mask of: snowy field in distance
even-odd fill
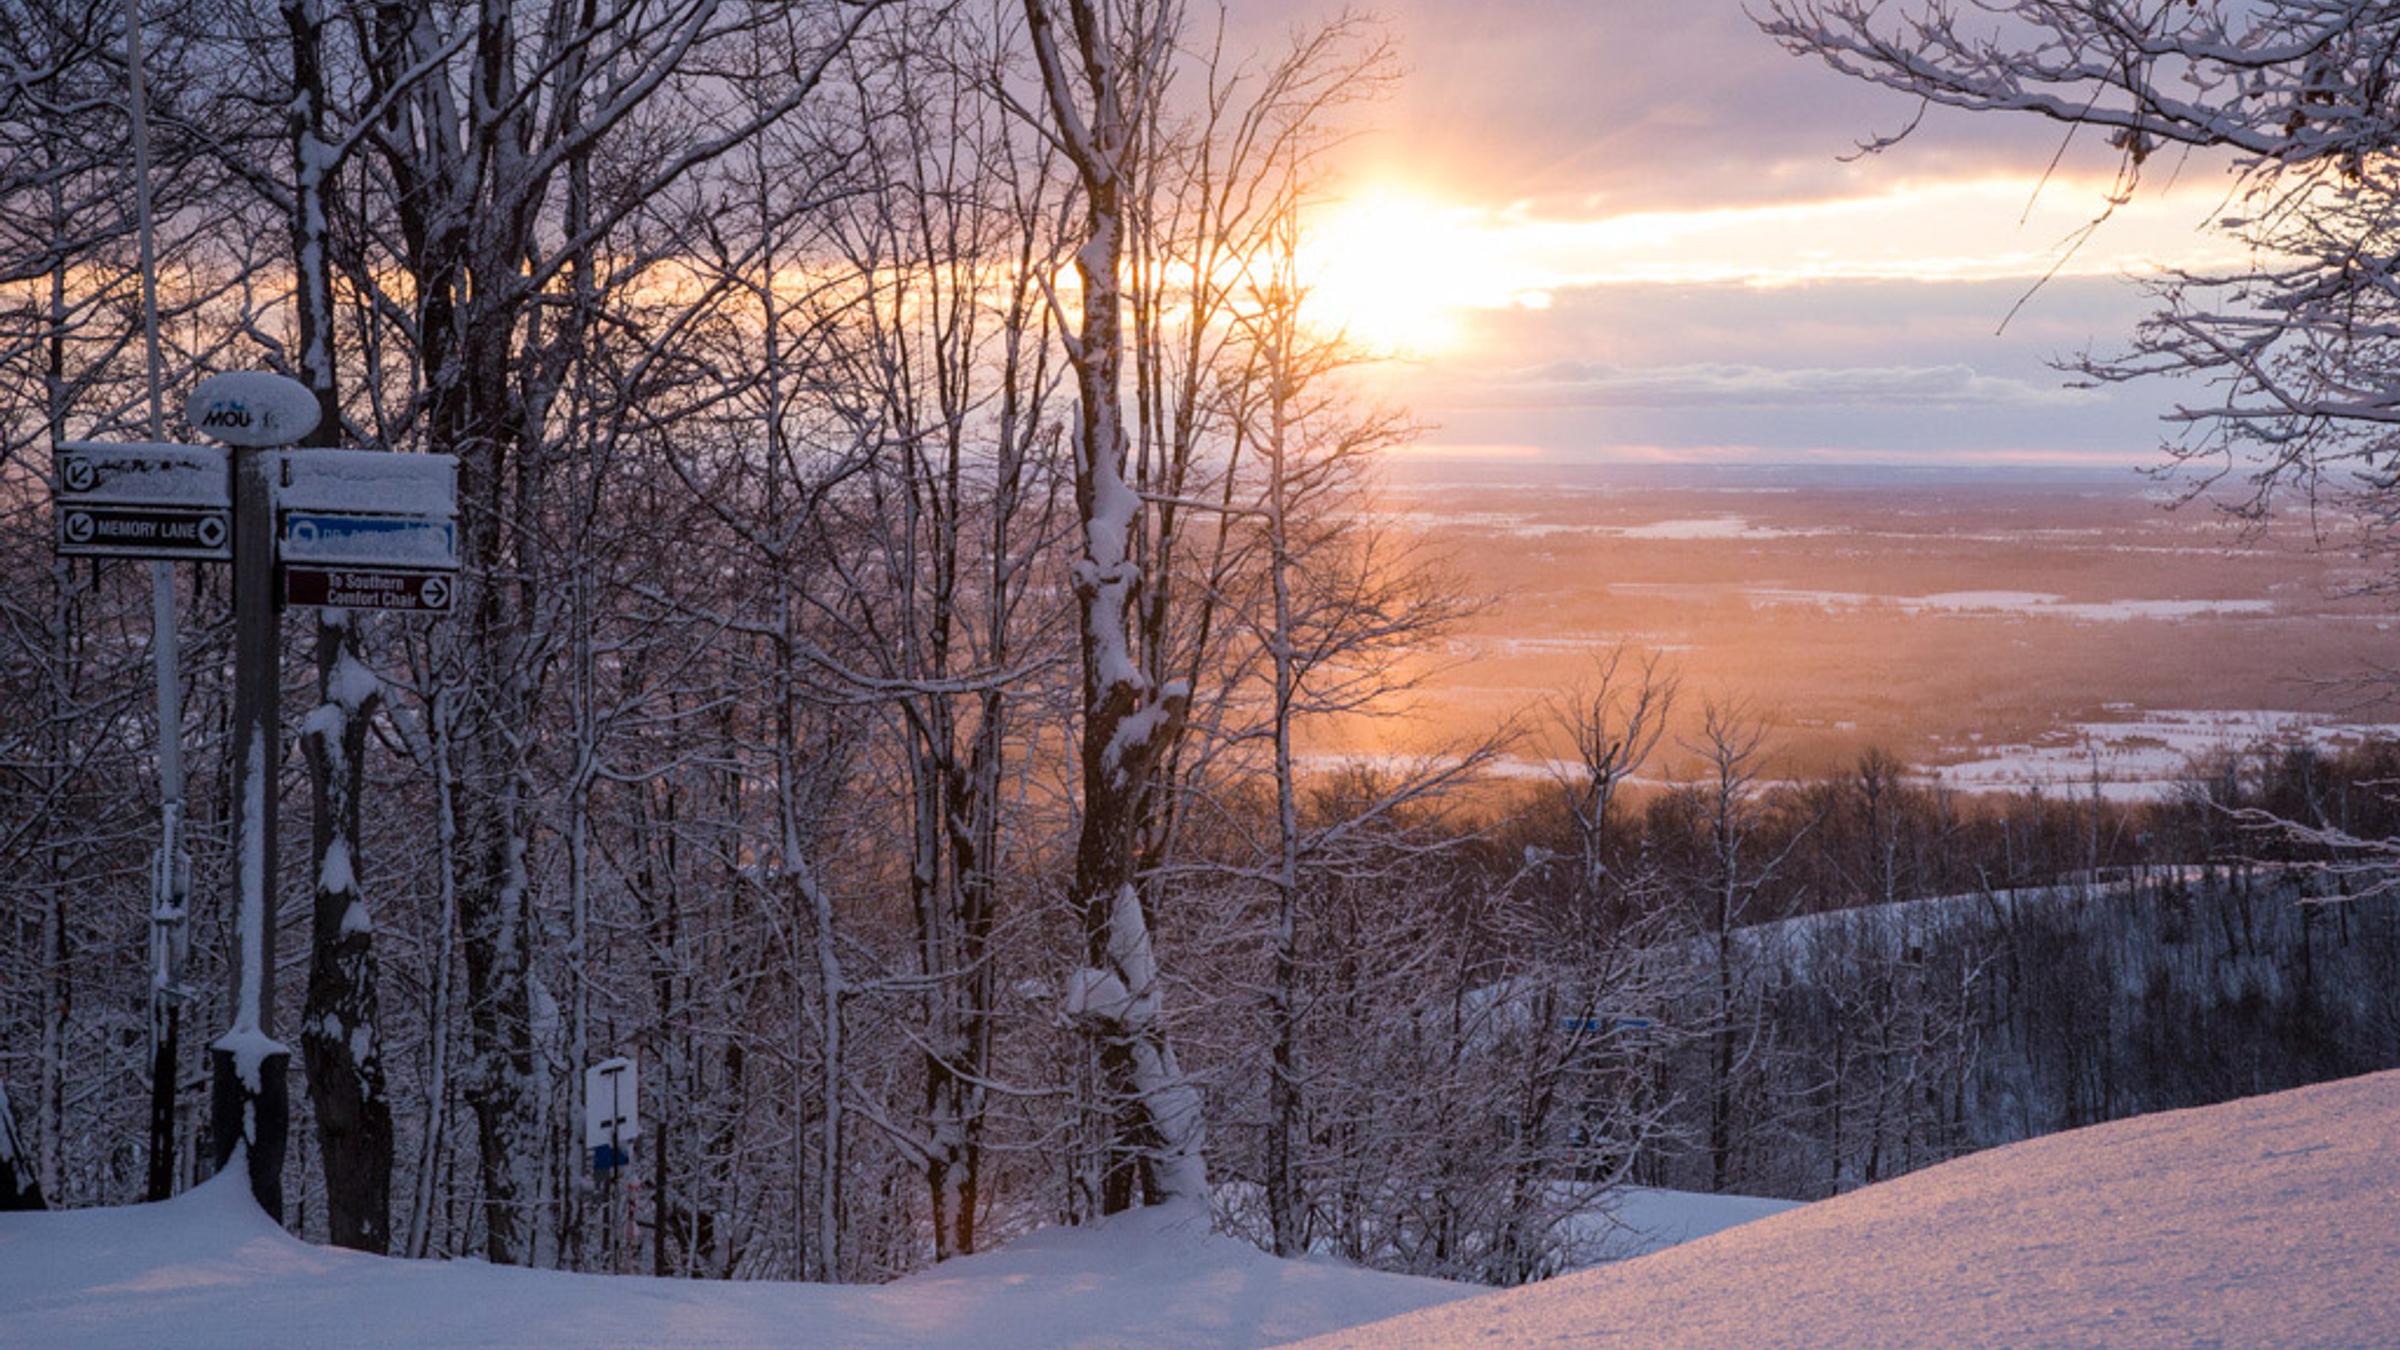
[[[1789,606],[1839,610],[1883,607],[1905,616],[2018,616],[2065,619],[2090,623],[2118,623],[2142,619],[2168,620],[2207,615],[2269,615],[2277,612],[2276,602],[2264,599],[2117,599],[2074,603],[2055,593],[2014,590],[1962,590],[1913,595],[1857,592],[1756,585],[1716,586],[1675,583],[1614,582],[1607,589],[1623,594],[1707,600],[1734,594],[1753,606]],[[1628,538],[1715,538],[1721,535],[1627,533]],[[1738,537],[1785,537],[1774,533],[1752,533]],[[1669,525],[1689,525],[1695,522],[1665,522]]]
[[[59,1350],[464,1347],[604,1348],[838,1346],[843,1347],[1262,1346],[1340,1328],[1483,1292],[1479,1287],[1365,1271],[1327,1260],[1282,1261],[1207,1230],[1205,1216],[1150,1211],[1075,1230],[1050,1229],[883,1287],[611,1277],[492,1267],[479,1262],[404,1261],[306,1245],[276,1228],[227,1181],[231,1174],[163,1205],[0,1216],[0,1345]]]
[[[2074,794],[2088,793],[2096,766],[2103,795],[2118,800],[2153,800],[2171,797],[2180,787],[2195,756],[2306,742],[2323,751],[2351,747],[2371,738],[2400,736],[2400,724],[2351,722],[2302,712],[2259,710],[2152,710],[2104,720],[2073,723],[2030,743],[1975,747],[1970,758],[1936,767],[1929,775],[1944,785],[1967,793],[2017,791],[2032,786]]]
[[[2392,1345],[2400,1334],[2400,1192],[2389,1172],[2400,1137],[2400,1072],[2388,1072],[2215,1106],[2129,1119],[1987,1151],[1646,1257],[1361,1327],[1310,1344],[1327,1350],[1470,1344],[1481,1347],[1581,1344],[1652,1346]]]

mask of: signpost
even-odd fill
[[[428,566],[454,569],[456,565],[456,530],[449,520],[414,516],[308,513],[287,510],[284,515],[281,555],[288,562],[379,562],[399,566]]]
[[[616,1183],[631,1164],[625,1144],[639,1135],[637,1071],[633,1059],[618,1056],[595,1064],[586,1071],[584,1083],[584,1109],[587,1145],[592,1151],[595,1176],[604,1189],[601,1203],[604,1261],[612,1272],[616,1266]]]
[[[72,441],[60,443],[56,457],[60,498],[73,501],[230,508],[229,452],[221,446],[192,446],[168,443],[119,443]]]
[[[234,657],[233,813],[236,838],[231,1029],[212,1043],[212,1163],[222,1169],[238,1147],[246,1148],[253,1195],[281,1220],[281,1167],[288,1133],[287,1048],[273,1038],[277,777],[280,760],[279,613],[282,602],[409,613],[447,613],[456,590],[455,463],[446,457],[335,449],[286,449],[315,429],[320,411],[315,394],[287,377],[232,371],[203,380],[184,405],[189,425],[223,444],[62,442],[54,473],[58,553],[71,556],[233,563]],[[633,1137],[631,1061],[621,1061],[627,1108],[614,1139]],[[161,856],[161,877],[179,876],[177,860]],[[162,691],[162,737],[170,735],[167,695]]]
[[[603,1061],[587,1069],[585,1077],[586,1144],[594,1150],[595,1169],[603,1174],[625,1165],[624,1143],[639,1136],[637,1071],[633,1059],[620,1057]]]

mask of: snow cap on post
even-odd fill
[[[219,373],[202,381],[186,400],[185,415],[194,431],[229,444],[251,447],[283,446],[297,443],[317,427],[321,414],[317,397],[296,380],[268,372],[240,371]]]

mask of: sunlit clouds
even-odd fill
[[[1630,212],[1578,220],[1536,215],[1519,207],[1444,203],[1431,192],[1377,185],[1324,209],[1315,227],[1309,268],[1320,318],[1349,327],[1368,346],[1421,350],[1451,350],[1461,341],[1460,311],[1545,307],[1562,287],[1621,284],[1785,286],[1809,283],[1880,280],[1942,282],[2136,275],[2167,268],[2239,267],[2243,258],[2223,236],[2204,231],[2224,200],[2221,184],[2144,193],[2092,228],[2106,206],[2106,185],[2084,180],[2055,181],[2040,189],[2016,177],[1909,183],[1875,195],[1694,210]]]
[[[2127,330],[2121,309],[2139,298],[2129,281],[2167,269],[2238,270],[2249,261],[2212,222],[2227,212],[2225,178],[2194,172],[2182,183],[2150,187],[2110,212],[2106,178],[1999,174],[1903,181],[1878,191],[1798,200],[1573,216],[1555,205],[1452,201],[1431,185],[1370,182],[1322,208],[1311,224],[1303,265],[1315,318],[1388,361],[1368,377],[1377,395],[1408,404],[1436,426],[1433,445],[1528,445],[1562,453],[1619,456],[1684,445],[1905,461],[1936,457],[2040,462],[2096,454],[2119,464],[2155,445],[2156,400],[2074,389],[2052,363]],[[1971,407],[1973,420],[1940,415]]]

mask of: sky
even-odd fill
[[[2153,463],[2176,385],[2074,390],[2049,361],[2119,344],[2147,306],[2135,279],[2163,264],[2206,266],[2235,257],[2204,225],[2224,212],[2230,181],[2219,163],[2152,164],[2145,191],[2070,255],[2064,245],[2101,210],[2116,158],[2097,138],[2034,120],[1933,112],[1899,148],[1844,162],[1858,140],[1905,126],[1915,102],[1841,77],[1761,36],[1736,0],[1398,0],[1379,8],[1406,71],[1389,97],[1356,114],[1367,130],[1346,147],[1313,244],[1322,306],[1373,347],[1396,353],[1366,383],[1428,421],[1423,450],[1560,459],[1681,459],[2052,465]],[[1307,22],[1296,9],[1269,7],[1285,26]]]

